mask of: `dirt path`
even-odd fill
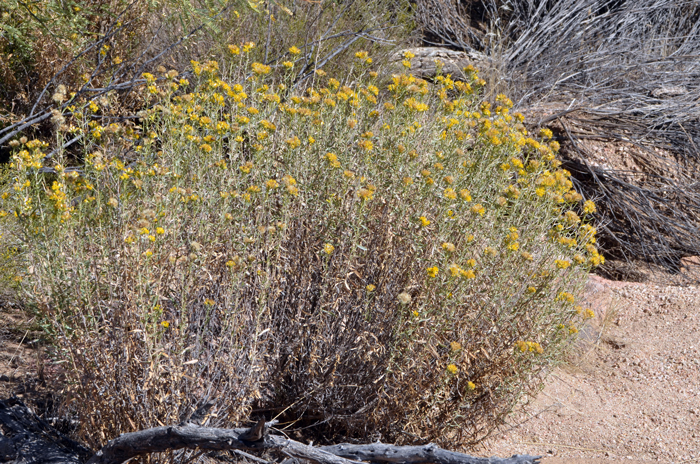
[[[700,463],[700,288],[614,282],[591,275],[587,289],[588,303],[596,312],[594,323],[583,335],[579,348],[579,356],[570,364],[555,371],[538,397],[522,411],[509,419],[512,429],[491,439],[481,454],[507,456],[516,453],[527,453],[554,457],[543,462],[550,463],[578,463],[649,462]]]

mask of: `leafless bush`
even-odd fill
[[[700,5],[690,1],[650,0],[635,1],[619,0],[497,0],[469,1],[458,7],[454,2],[447,7],[439,0],[421,0],[422,11],[442,10],[446,18],[444,23],[455,27],[436,26],[425,13],[423,23],[430,33],[452,47],[473,47],[488,53],[501,69],[501,85],[516,99],[516,107],[529,109],[530,113],[539,115],[539,124],[551,124],[559,129],[559,136],[568,142],[563,153],[571,159],[569,166],[578,176],[580,189],[590,196],[602,198],[600,220],[608,253],[625,258],[645,258],[675,271],[681,257],[700,254],[699,232],[698,169],[700,139],[698,78],[700,74]],[[583,141],[588,139],[630,142],[637,146],[642,164],[652,167],[634,172],[625,172],[619,168],[593,166]],[[479,40],[466,39],[463,30],[452,31],[464,23],[473,31],[480,25],[486,29]]]

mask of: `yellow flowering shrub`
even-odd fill
[[[87,140],[78,169],[63,168],[71,160],[61,151],[49,160],[50,176],[40,170],[48,147],[35,141],[17,141],[0,203],[0,219],[28,238],[19,253],[33,271],[22,273],[17,286],[42,318],[54,340],[56,357],[66,363],[77,412],[82,418],[117,414],[116,419],[78,430],[95,447],[120,433],[178,421],[183,413],[205,399],[217,403],[213,424],[230,426],[248,418],[253,407],[284,411],[280,418],[303,427],[323,415],[322,431],[361,437],[375,433],[385,441],[406,442],[411,435],[469,445],[484,437],[526,392],[537,390],[543,370],[558,360],[577,324],[591,316],[573,308],[590,267],[604,261],[595,247],[595,230],[585,220],[596,208],[573,193],[569,173],[559,167],[545,132],[539,140],[524,137],[504,95],[494,103],[480,101],[479,90],[484,84],[473,70],[467,83],[444,76],[433,85],[409,74],[394,75],[387,85],[367,69],[372,60],[366,52],[356,52],[357,75],[334,79],[317,72],[311,86],[290,92],[292,75],[257,62],[223,77],[216,62],[192,63],[194,75],[188,84],[170,76],[147,84],[157,87],[156,95],[143,88],[143,98],[152,104],[142,113],[143,126],[126,125],[97,135],[84,118],[70,120]],[[231,57],[251,50],[253,44],[230,47]],[[303,53],[292,46],[290,56]]]

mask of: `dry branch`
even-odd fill
[[[460,453],[447,451],[432,444],[421,446],[396,446],[378,443],[369,445],[354,445],[344,444],[322,447],[316,447],[279,436],[266,434],[256,442],[247,441],[242,437],[249,436],[253,429],[225,429],[205,427],[189,424],[182,426],[165,426],[124,434],[110,442],[90,459],[87,464],[119,464],[129,459],[147,454],[186,448],[204,451],[217,451],[240,450],[261,452],[274,450],[293,457],[310,461],[320,464],[359,464],[363,461],[414,464],[526,464],[539,462],[539,457],[524,455],[515,455],[510,458],[479,458]]]
[[[360,461],[412,464],[426,464],[430,463],[439,464],[522,464],[540,461],[539,457],[524,455],[515,455],[509,458],[479,458],[461,453],[448,451],[431,444],[420,446],[395,446],[387,444],[376,443],[368,445],[343,444],[321,447],[320,449],[345,458]]]

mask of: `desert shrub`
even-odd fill
[[[44,168],[45,142],[14,140],[13,179],[2,195],[1,216],[21,232],[23,257],[29,270],[18,277],[22,298],[40,314],[55,346],[55,359],[64,365],[71,396],[67,404],[80,418],[79,436],[95,447],[120,433],[179,421],[201,405],[211,404],[208,425],[235,425],[253,414],[280,418],[284,428],[366,439],[370,436],[403,443],[432,440],[468,445],[486,436],[523,394],[540,386],[542,373],[558,359],[578,324],[591,314],[574,303],[590,267],[602,260],[595,248],[595,229],[580,220],[595,207],[574,192],[567,172],[560,169],[546,130],[537,141],[527,134],[505,95],[490,103],[478,99],[483,82],[472,69],[468,83],[441,76],[432,84],[407,74],[395,75],[380,89],[365,51],[348,57],[352,71],[338,81],[319,70],[305,92],[290,90],[296,67],[291,60],[274,69],[249,59],[253,45],[233,46],[223,76],[216,62],[194,63],[189,81],[173,71],[144,75],[143,98],[150,103],[138,126],[99,120],[99,101],[61,124],[90,138],[82,165],[70,168],[59,151]]]

